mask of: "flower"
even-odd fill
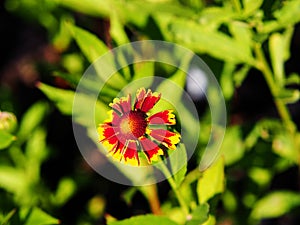
[[[146,157],[149,164],[158,160],[160,155],[165,155],[166,149],[170,149],[175,150],[180,140],[180,134],[164,129],[169,125],[174,125],[176,122],[173,110],[166,110],[150,115],[148,113],[160,99],[161,95],[156,92],[152,93],[150,89],[146,92],[145,88],[142,88],[137,91],[133,105],[131,102],[131,97],[130,93],[127,97],[115,98],[111,104],[110,102],[111,112],[109,110],[110,118],[98,126],[99,140],[106,148],[111,156],[118,161],[122,161],[126,164],[136,165],[140,165],[140,161],[138,152],[143,152]]]

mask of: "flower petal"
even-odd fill
[[[141,137],[139,140],[142,147],[142,149],[145,154],[147,158],[149,163],[151,163],[158,160],[158,156],[160,155],[164,155],[164,153],[162,149],[156,144],[152,141],[145,137]]]
[[[136,102],[134,107],[135,109],[139,109],[144,112],[148,112],[151,108],[152,109],[155,104],[160,100],[161,94],[160,94],[156,92],[152,93],[152,92],[149,88],[146,94],[146,90],[143,88],[142,88],[137,91],[136,100]]]
[[[115,132],[114,128],[108,123],[103,123],[105,124],[100,124],[98,128],[99,137],[99,141],[106,147],[108,151],[114,148],[118,141],[117,135]]]
[[[167,130],[161,129],[151,129],[149,135],[155,139],[156,140],[160,142],[168,148],[173,150],[176,149],[176,143],[177,145],[180,141],[180,134],[172,132]]]
[[[127,146],[126,144],[122,150],[122,154],[124,158],[126,164],[127,163],[135,166],[139,165],[140,162],[139,161],[137,148],[137,144],[136,141],[128,141]]]
[[[173,114],[173,110],[164,110],[166,111],[159,112],[154,114],[147,119],[149,124],[152,125],[172,125],[176,124],[175,115]]]
[[[109,104],[109,106],[113,108],[115,110],[121,114],[124,114],[130,111],[131,111],[132,107],[131,109],[131,95],[126,96],[128,97],[115,98],[112,103]]]

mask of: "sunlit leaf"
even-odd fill
[[[0,187],[4,188],[5,189],[9,192],[16,193],[14,194],[19,193],[23,191],[26,185],[26,179],[24,171],[11,167],[2,165],[1,167],[0,165]]]
[[[141,216],[132,217],[129,219],[127,219],[120,221],[109,222],[108,225],[151,225],[155,224],[172,225],[178,225],[178,224],[167,218],[162,216],[146,215]]]
[[[221,156],[213,165],[203,172],[203,174],[198,181],[197,188],[198,200],[200,204],[203,204],[216,195],[222,193],[224,190],[225,183],[224,170],[224,160]]]
[[[293,209],[300,206],[300,197],[299,193],[288,191],[278,191],[271,193],[259,200],[254,206],[251,215],[251,217],[255,219],[272,218],[278,217],[283,215],[289,212]]]

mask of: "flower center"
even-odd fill
[[[146,114],[144,112],[140,111],[130,111],[130,112],[122,116],[119,126],[120,132],[128,138],[138,138],[145,134],[147,123],[145,119],[146,118]]]

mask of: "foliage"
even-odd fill
[[[134,40],[155,39],[172,42],[187,47],[203,58],[214,72],[222,88],[228,109],[228,121],[234,121],[234,116],[231,111],[237,91],[242,87],[250,76],[262,76],[265,80],[277,112],[276,116],[263,115],[260,119],[229,123],[220,153],[220,157],[205,171],[199,171],[197,166],[201,159],[201,154],[196,153],[189,164],[178,169],[178,158],[186,158],[185,154],[181,156],[177,155],[170,163],[170,168],[159,168],[169,179],[170,191],[163,199],[158,197],[160,184],[144,187],[128,187],[123,192],[123,198],[129,208],[137,195],[141,195],[147,200],[149,207],[147,214],[123,218],[105,213],[106,198],[93,192],[89,196],[82,211],[76,212],[74,224],[98,224],[101,217],[110,225],[139,224],[143,225],[159,223],[164,224],[208,225],[219,224],[226,220],[231,224],[257,224],[266,219],[286,216],[294,218],[294,212],[300,209],[299,193],[288,187],[283,190],[271,190],[275,179],[279,176],[300,166],[300,134],[288,108],[299,101],[299,71],[287,71],[285,64],[294,57],[291,53],[291,45],[295,27],[300,21],[300,0],[280,1],[245,0],[207,1],[160,0],[156,1],[88,0],[84,1],[74,0],[39,1],[31,0],[6,0],[5,5],[7,10],[43,27],[47,33],[49,41],[60,55],[59,65],[54,65],[47,79],[43,79],[35,85],[47,98],[34,103],[20,118],[17,126],[15,117],[9,122],[1,120],[1,112],[9,110],[1,103],[0,120],[0,224],[58,224],[59,220],[52,217],[60,217],[59,210],[68,205],[88,186],[93,186],[96,178],[92,176],[80,176],[79,171],[57,174],[57,183],[50,188],[41,172],[43,167],[57,151],[54,146],[49,145],[48,126],[56,121],[49,122],[51,116],[56,112],[54,108],[59,110],[61,119],[70,121],[75,91],[84,69],[91,63],[111,49]],[[144,76],[165,73],[165,77],[184,88],[186,83],[186,78],[181,72],[167,66],[149,62],[123,68],[115,74],[103,89],[95,107],[98,122],[105,120],[108,104],[125,85]],[[197,152],[201,152],[206,145],[209,138],[209,112],[205,111],[200,119],[201,128]],[[91,122],[75,114],[75,122],[80,125],[85,125]],[[57,78],[62,79],[67,86],[67,90],[53,82]],[[109,27],[92,27],[98,21],[109,23]],[[97,88],[93,83],[85,83],[85,87],[92,91]],[[174,102],[180,101],[181,93],[173,94]],[[88,95],[80,95],[81,101],[91,101]],[[86,129],[84,133],[89,139],[97,141]],[[187,118],[186,126],[193,125],[194,119]],[[179,144],[178,149],[185,153],[185,144]],[[171,177],[169,169],[179,171]],[[163,82],[157,89],[166,89]],[[96,34],[101,28],[102,39]],[[7,123],[14,123],[11,130]],[[119,61],[125,60],[120,56]],[[18,114],[17,109],[13,113]]]

